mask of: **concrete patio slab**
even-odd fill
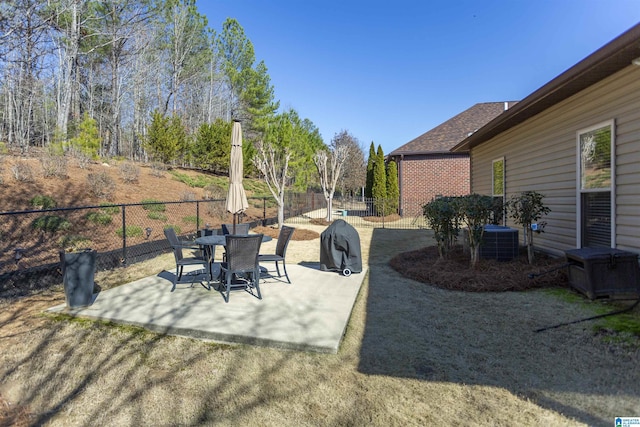
[[[86,308],[68,309],[64,304],[51,308],[48,312],[60,312],[79,317],[95,319],[142,327],[160,333],[228,343],[260,345],[285,349],[333,353],[337,352],[356,298],[366,274],[366,268],[360,273],[345,277],[335,272],[322,272],[317,263],[286,265],[292,284],[288,284],[284,278],[266,277],[261,280],[262,301],[244,291],[232,291],[228,304],[214,288],[209,289],[198,281],[206,278],[195,270],[190,276],[183,276],[175,290],[171,292],[174,273],[165,271],[155,276],[148,277],[96,294],[92,305]]]

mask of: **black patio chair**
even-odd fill
[[[263,237],[262,233],[243,236],[239,235],[227,235],[225,248],[226,252],[226,261],[221,263],[220,273],[221,273],[219,290],[228,304],[230,292],[233,289],[243,289],[259,299],[263,299],[262,298],[259,286],[260,272],[258,260],[258,256]],[[256,293],[252,292],[255,288]]]
[[[234,234],[233,229],[233,224],[222,224],[222,231],[224,235],[229,235],[233,234],[238,235],[249,235],[250,225],[249,223],[239,223],[241,224],[236,224],[236,230]]]
[[[279,267],[279,263],[282,262],[284,273],[288,283],[291,283],[286,270],[285,260],[287,248],[290,240],[296,228],[286,226],[282,226],[277,241],[275,254],[259,254],[258,259],[259,263],[268,262],[275,262],[276,270],[279,278],[281,275]]]
[[[208,273],[210,281],[212,275],[210,262],[207,256],[204,256],[198,245],[192,244],[185,244],[179,240],[173,228],[168,228],[163,231],[172,248],[176,264],[176,278],[173,282],[173,286],[172,291],[175,290],[176,284],[182,277],[184,266],[197,265],[202,265]],[[193,251],[197,251],[199,255],[185,257],[183,253],[184,249]]]

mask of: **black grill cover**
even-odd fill
[[[322,232],[320,242],[321,246],[320,251],[320,270],[343,271],[347,269],[354,273],[358,273],[362,272],[361,248],[359,236],[355,228],[343,220],[340,219],[333,222],[326,230]]]

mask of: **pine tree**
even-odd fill
[[[372,196],[373,182],[373,168],[375,163],[376,157],[374,142],[372,140],[370,147],[369,154],[366,171],[365,192],[365,197],[370,198],[374,196]]]
[[[386,175],[386,170],[384,162],[384,156],[382,148],[379,144],[378,146],[377,153],[374,157],[373,175],[372,196],[374,200],[374,205],[377,215],[385,216],[387,194]]]
[[[386,178],[388,206],[387,213],[398,213],[399,203],[399,190],[397,169],[397,165],[395,161],[390,161],[387,166],[387,174]]]

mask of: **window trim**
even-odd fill
[[[587,193],[604,192],[605,190],[600,188],[596,189],[582,189],[582,158],[580,137],[584,134],[605,127],[610,127],[611,141],[610,182],[609,190],[611,203],[610,209],[611,215],[611,230],[610,241],[611,248],[616,248],[616,186],[615,178],[616,174],[615,150],[616,144],[616,130],[615,119],[611,119],[576,131],[576,248],[582,248],[582,230],[583,226],[582,215],[582,194]]]

